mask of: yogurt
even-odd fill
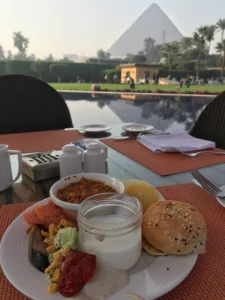
[[[83,230],[80,226],[79,237],[79,249],[82,251],[95,254],[97,257],[97,263],[102,266],[117,270],[121,270],[125,271],[128,270],[134,266],[138,260],[141,254],[142,244],[142,239],[141,226],[130,227],[122,228],[118,231],[113,231],[113,227],[121,225],[127,223],[127,218],[121,216],[111,215],[106,216],[102,215],[100,216],[95,216],[90,218],[90,221],[93,221],[98,224],[101,224],[102,229],[98,230],[94,229],[90,232]],[[104,231],[104,224],[107,225],[108,232],[111,226],[112,235],[106,234]]]

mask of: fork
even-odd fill
[[[201,174],[198,170],[195,170],[191,172],[192,176],[196,179],[207,192],[216,197],[221,198],[225,198],[225,192],[219,188],[217,187]]]
[[[172,149],[174,149],[180,153],[186,156],[191,157],[195,157],[201,154],[205,154],[207,153],[212,154],[225,155],[225,150],[224,152],[208,151],[203,151],[192,153],[187,153],[175,148]]]

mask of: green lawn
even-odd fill
[[[191,91],[195,92],[196,91],[220,92],[225,90],[225,85],[204,85],[206,86],[199,85],[191,86],[188,90],[185,86],[181,89],[180,90],[178,85],[169,85],[165,86],[149,85],[142,85],[138,84],[140,85],[136,85],[135,90],[150,90],[153,92],[157,89],[168,91],[175,91],[180,92]],[[88,84],[68,83],[48,83],[57,90],[72,90],[87,91],[91,91],[91,88],[92,84]],[[127,84],[100,84],[101,90],[107,89],[110,91],[121,91],[125,89],[130,89],[130,86]]]

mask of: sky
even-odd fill
[[[13,46],[12,35],[14,31],[22,31],[23,35],[29,38],[30,42],[28,50],[28,53],[35,53],[38,57],[43,58],[52,53],[54,57],[62,58],[64,54],[76,54],[79,56],[95,56],[98,49],[102,48],[106,51],[115,41],[137,18],[152,2],[157,3],[180,30],[184,36],[190,36],[196,28],[202,25],[208,25],[215,24],[221,18],[225,18],[225,0],[153,0],[57,0],[0,0],[0,43],[6,51],[12,50],[14,54],[16,50]],[[219,32],[215,42],[220,40]]]

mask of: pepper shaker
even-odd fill
[[[59,157],[60,176],[61,178],[69,176],[76,174],[82,173],[82,154],[76,146],[72,144],[67,144],[69,145],[66,145],[62,148],[63,152]]]
[[[106,167],[105,152],[101,147],[99,144],[99,143],[94,142],[89,144],[86,147],[87,150],[84,151],[84,169],[86,173],[101,173],[105,174],[106,172]]]

